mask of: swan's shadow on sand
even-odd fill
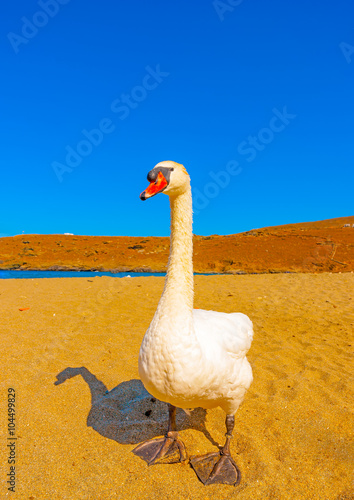
[[[90,388],[91,394],[91,408],[87,420],[87,425],[91,427],[104,437],[114,440],[122,444],[136,444],[148,439],[165,434],[167,429],[168,415],[168,409],[167,404],[157,400],[148,393],[140,380],[135,379],[119,384],[109,392],[106,386],[84,367],[74,368],[68,367],[57,375],[56,386],[75,376],[81,375]],[[177,409],[176,416],[177,430],[192,428],[202,432],[214,446],[221,447],[212,437],[205,427],[206,410],[197,407],[187,415],[183,410]]]

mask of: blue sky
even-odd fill
[[[194,233],[199,234],[230,234],[259,227],[353,215],[354,157],[353,122],[354,108],[354,5],[350,0],[320,1],[200,0],[179,0],[85,2],[81,0],[20,0],[4,4],[0,24],[3,77],[1,81],[1,178],[0,235],[67,232],[92,235],[169,235],[169,206],[167,196],[159,195],[145,202],[140,202],[139,195],[147,185],[146,174],[160,160],[173,160],[184,164],[191,175],[194,198]]]

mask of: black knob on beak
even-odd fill
[[[158,169],[154,169],[150,171],[147,176],[147,180],[150,182],[154,182],[157,178],[159,172]]]

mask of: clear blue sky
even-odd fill
[[[160,160],[173,160],[184,164],[191,176],[195,202],[194,233],[199,234],[230,234],[258,227],[353,215],[354,163],[354,5],[351,0],[273,1],[250,0],[236,1],[188,0],[120,1],[89,2],[82,0],[19,0],[4,3],[0,21],[2,70],[1,87],[1,189],[0,235],[68,232],[91,235],[169,235],[169,206],[167,196],[161,195],[145,202],[140,201],[139,194],[147,187],[146,174]]]

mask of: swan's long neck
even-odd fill
[[[171,316],[171,318],[183,315],[187,321],[187,316],[192,317],[194,288],[193,279],[193,245],[192,222],[192,199],[190,185],[187,190],[183,193],[174,197],[170,195],[171,219],[171,228],[170,251],[164,290],[158,306],[159,315],[166,310]]]

